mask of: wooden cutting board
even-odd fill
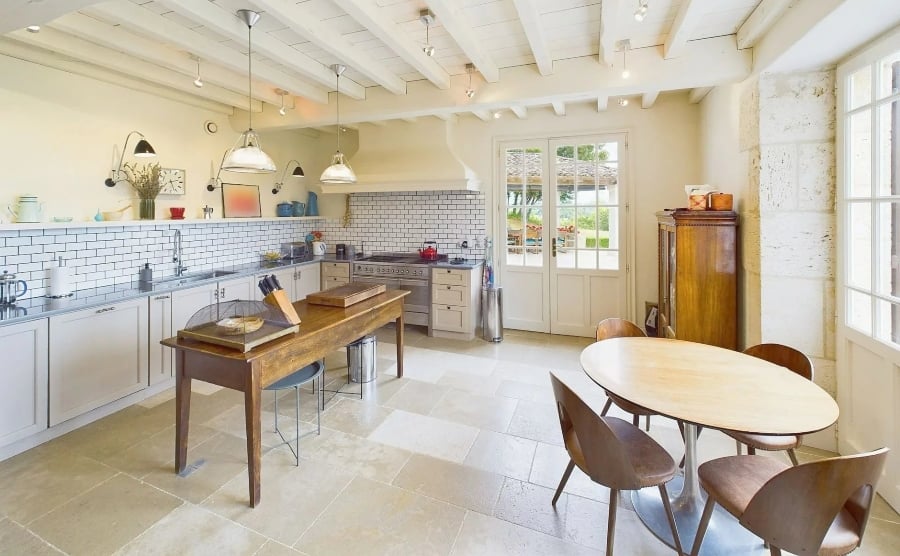
[[[340,307],[347,307],[354,304],[382,293],[386,291],[386,286],[383,284],[347,284],[307,295],[306,299],[307,303],[312,304]]]

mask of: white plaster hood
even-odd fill
[[[479,191],[481,182],[472,170],[458,157],[453,148],[455,123],[434,118],[427,118],[413,122],[395,122],[383,126],[371,125],[361,125],[359,129],[359,147],[357,153],[348,161],[357,176],[357,184],[321,184],[322,190],[327,193],[382,192],[454,190]]]

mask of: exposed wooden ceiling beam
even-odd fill
[[[492,118],[492,113],[487,110],[471,110],[471,113],[481,120],[484,121],[490,121]]]
[[[146,35],[158,37],[162,40],[203,58],[219,64],[238,72],[247,71],[247,56],[194,31],[173,23],[165,18],[130,2],[115,3],[107,2],[93,6],[83,11],[89,14],[97,14],[102,18],[120,22],[124,26]],[[253,69],[254,75],[292,93],[318,103],[326,104],[328,100],[326,91],[264,64],[256,64]]]
[[[522,106],[510,106],[509,109],[511,111],[515,114],[518,119],[527,119],[527,109]]]
[[[553,62],[547,42],[542,27],[540,14],[534,0],[513,0],[521,24],[523,28],[535,59],[538,70],[541,75],[550,75],[553,71]]]
[[[655,91],[649,91],[644,93],[641,100],[643,109],[648,109],[652,107],[655,103],[659,94],[659,90]]]
[[[664,57],[667,59],[677,57],[681,55],[690,37],[696,28],[697,25],[708,10],[709,4],[709,0],[682,0],[675,19],[664,45]]]
[[[604,95],[597,98],[597,112],[603,112],[607,110],[608,106],[609,97]]]
[[[50,27],[98,44],[136,57],[169,69],[180,72],[188,76],[196,75],[198,62],[180,52],[143,37],[127,31],[120,26],[113,26],[76,12],[58,18],[51,23]],[[204,83],[216,85],[243,95],[246,99],[246,76],[214,64],[204,64],[201,59],[201,75]],[[254,82],[252,89],[254,98],[278,105],[281,97],[276,94],[267,86]],[[246,107],[246,100],[241,107]]]
[[[482,75],[485,80],[490,83],[496,83],[499,79],[500,70],[480,41],[471,30],[472,26],[463,13],[463,4],[457,0],[428,0],[427,5],[435,13],[436,18]]]
[[[763,0],[759,4],[738,30],[737,35],[737,44],[739,49],[749,48],[753,47],[756,43],[769,29],[774,22],[787,10],[790,5],[790,0]]]
[[[615,57],[616,45],[621,37],[621,32],[622,26],[618,25],[621,10],[621,0],[604,0],[601,5],[601,13],[599,47],[599,62],[609,67],[613,65]]]
[[[143,93],[152,95],[226,115],[231,115],[235,112],[232,106],[224,104],[155,84],[97,66],[69,58],[60,54],[20,43],[11,39],[0,37],[0,54],[27,61],[75,75],[79,75]]]
[[[701,87],[692,89],[689,95],[689,102],[693,104],[700,103],[713,88],[711,87]]]
[[[211,85],[198,89],[193,85],[192,80],[181,74],[134,58],[130,55],[95,44],[45,26],[40,33],[30,33],[24,30],[15,31],[6,35],[21,42],[39,47],[89,63],[117,71],[129,76],[139,76],[144,80],[231,106],[248,108],[247,96],[239,94]],[[263,109],[260,101],[253,101],[251,105],[254,112],[259,112]]]
[[[558,116],[566,116],[566,106],[564,102],[555,101],[551,103],[554,113]]]
[[[284,24],[305,37],[317,46],[338,59],[342,63],[351,67],[392,93],[399,95],[406,94],[406,82],[387,68],[384,64],[370,56],[366,51],[351,44],[327,22],[319,19],[315,12],[304,4],[298,4],[291,0],[253,0],[256,4]]]
[[[375,36],[423,76],[440,89],[448,89],[450,85],[450,76],[434,58],[425,55],[420,45],[411,39],[403,29],[388,17],[383,14],[383,9],[370,2],[362,0],[331,0],[338,6]]]
[[[96,2],[96,0],[5,0],[0,3],[0,34],[4,34],[17,29],[23,29],[30,25],[43,25],[64,14],[80,9]]]

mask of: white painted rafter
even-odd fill
[[[597,97],[597,112],[603,112],[607,110],[608,106],[609,97],[605,95]]]
[[[676,16],[664,45],[664,57],[667,59],[677,57],[682,54],[689,39],[694,32],[698,24],[707,11],[710,5],[708,0],[682,0]]]
[[[406,93],[406,82],[380,62],[372,57],[363,49],[354,46],[350,43],[326,21],[321,20],[314,11],[304,4],[298,4],[291,0],[253,0],[256,4],[266,12],[309,40],[314,44],[338,59],[342,63],[351,67],[394,94],[401,95]]]
[[[550,52],[543,30],[541,22],[541,17],[534,0],[513,0],[514,5],[519,17],[520,22],[524,30],[535,60],[538,70],[541,75],[550,75],[553,71],[553,61]]]
[[[621,0],[604,0],[601,5],[601,14],[599,42],[599,62],[610,67],[614,64],[616,48],[617,43],[621,37],[621,26],[617,24],[622,11],[621,6]]]
[[[708,93],[712,91],[712,87],[701,87],[699,88],[695,88],[690,91],[689,98],[689,102],[692,104],[698,104],[705,98]]]
[[[492,118],[492,113],[487,110],[471,110],[471,113],[481,120],[484,121],[490,121]]]
[[[739,49],[749,48],[753,47],[756,43],[771,27],[783,13],[787,10],[790,5],[790,0],[762,0],[756,8],[737,31],[737,44]]]
[[[146,9],[129,2],[112,3],[107,2],[92,6],[84,12],[91,14],[97,14],[103,18],[118,21],[125,27],[150,36],[157,37],[166,42],[193,53],[201,58],[215,62],[237,72],[245,72],[247,67],[247,56],[185,27],[175,24],[171,21]],[[308,83],[264,64],[256,64],[253,69],[254,76],[269,82],[275,87],[281,88],[318,103],[327,103],[327,93],[323,90],[312,86]]]
[[[463,13],[463,4],[457,0],[427,0],[428,7],[435,13],[436,18],[482,75],[485,80],[490,83],[496,83],[499,79],[500,70],[481,42],[471,30],[472,26]]]
[[[555,101],[551,103],[554,113],[558,116],[566,116],[566,107],[565,102]]]
[[[435,59],[424,54],[422,48],[405,33],[402,28],[384,14],[374,3],[363,0],[331,0],[339,7],[363,26],[377,38],[423,76],[440,89],[448,89],[450,85],[450,76]]]
[[[655,103],[657,99],[659,94],[658,90],[654,91],[650,91],[646,92],[642,95],[641,102],[643,109],[648,109],[652,107]]]
[[[518,119],[527,119],[527,109],[522,106],[510,106],[509,109],[511,111],[515,114]]]

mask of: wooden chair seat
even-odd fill
[[[791,435],[782,436],[776,435],[764,435],[745,433],[733,431],[723,431],[737,441],[751,448],[769,451],[777,451],[788,450],[799,446],[800,442],[800,437]]]
[[[753,497],[770,479],[790,466],[776,459],[749,455],[746,456],[727,457],[706,462],[700,465],[699,474],[701,487],[732,515],[739,517],[743,514]]]

